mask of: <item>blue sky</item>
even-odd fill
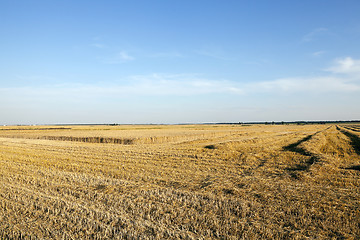
[[[0,124],[108,123],[185,123],[263,121],[324,120],[351,120],[360,118],[360,1],[355,0],[249,1],[164,1],[97,1],[93,0],[61,1],[20,1],[0,0]]]

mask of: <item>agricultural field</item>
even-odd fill
[[[0,127],[0,239],[230,239],[360,239],[360,125],[156,125],[121,125],[117,126],[26,126]]]

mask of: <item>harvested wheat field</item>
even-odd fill
[[[74,126],[0,127],[0,239],[218,239],[360,239],[360,125],[177,125],[169,126],[163,125],[125,126]]]

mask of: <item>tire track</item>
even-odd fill
[[[296,142],[283,147],[283,151],[289,151],[295,153],[301,154],[303,156],[308,158],[305,162],[298,164],[297,164],[292,167],[285,168],[291,173],[290,175],[295,178],[296,178],[297,180],[298,176],[295,172],[302,171],[309,171],[310,167],[315,163],[319,161],[321,157],[320,155],[311,151],[310,151],[304,147],[304,143],[308,142],[312,139],[319,134],[323,133],[330,129],[332,126],[329,127],[325,129],[309,135]]]
[[[360,131],[358,130],[354,130],[354,127],[345,127],[341,128],[338,126],[336,126],[337,130],[338,130],[343,134],[349,138],[350,142],[350,143],[356,154],[360,156],[360,137],[350,131]],[[358,165],[353,165],[346,168],[344,169],[352,170],[356,170],[360,171],[360,164]]]

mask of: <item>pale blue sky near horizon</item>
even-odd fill
[[[52,1],[38,0],[20,1],[0,0],[0,125],[25,124],[114,123],[146,124],[266,121],[329,120],[360,120],[360,0],[249,1],[222,1],[218,0],[180,1],[128,1],[104,0]]]

